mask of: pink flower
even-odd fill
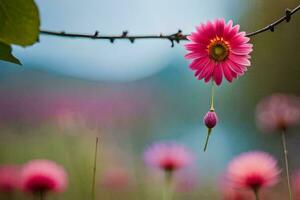
[[[256,110],[258,126],[262,129],[267,131],[282,130],[297,124],[300,120],[300,98],[295,96],[290,95],[278,94],[274,94],[268,97],[267,97],[261,101],[258,105]]]
[[[244,153],[238,156],[232,160],[228,167],[227,177],[231,184],[233,188],[248,189],[257,190],[264,187],[268,187],[273,185],[278,182],[278,178],[280,171],[277,166],[277,161],[270,155],[263,152],[256,151]]]
[[[64,168],[60,166],[54,162],[49,160],[32,160],[23,166],[23,168],[21,172],[21,186],[24,191],[29,192],[35,193],[40,192],[62,192],[66,189],[67,185],[67,175]]]
[[[0,192],[9,193],[13,192],[19,188],[19,169],[17,166],[11,165],[2,165],[4,166],[0,166]]]
[[[216,111],[209,110],[211,111],[208,111],[204,117],[203,121],[207,128],[214,128],[218,121],[218,118],[215,112]]]
[[[228,180],[226,178],[222,177],[220,184],[221,194],[221,200],[254,200],[255,198],[255,196],[252,191],[247,190],[240,188],[235,188],[230,181],[229,183]],[[275,198],[270,197],[270,196],[267,190],[263,190],[259,192],[261,193],[259,197],[260,200],[270,200]]]
[[[156,143],[151,146],[145,151],[144,155],[144,159],[147,164],[153,167],[155,167],[161,169],[165,171],[170,171],[170,172],[181,169],[187,166],[191,163],[193,159],[191,154],[188,149],[184,146],[173,142],[162,143],[160,142],[161,143]]]
[[[120,168],[113,168],[108,170],[103,174],[102,181],[103,182],[101,182],[104,187],[111,189],[123,189],[128,186],[129,182],[129,177],[128,173],[124,170]]]
[[[250,65],[250,54],[252,51],[252,44],[248,43],[250,39],[247,37],[245,32],[239,32],[240,25],[233,26],[233,23],[231,19],[226,25],[224,19],[218,19],[213,22],[209,21],[207,23],[203,23],[196,28],[196,32],[187,37],[191,42],[185,45],[186,49],[190,52],[184,57],[187,59],[193,59],[190,65],[190,68],[195,71],[195,75],[199,80],[204,79],[205,83],[213,79],[217,85],[221,84],[223,76],[230,82],[239,75],[243,75],[244,73]]]

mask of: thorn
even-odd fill
[[[135,38],[131,38],[133,37],[129,38],[130,42],[133,43],[135,42]]]
[[[178,44],[180,41],[181,36],[182,38],[182,30],[179,29],[177,33],[173,36],[175,36],[175,40]]]
[[[93,36],[94,39],[97,38],[99,32],[97,31],[96,30]]]
[[[290,9],[286,9],[285,11],[286,17],[286,22],[289,22],[291,19],[291,10]]]
[[[122,33],[122,37],[127,37],[128,33],[128,31],[123,31]]]
[[[114,38],[111,38],[109,39],[111,43],[114,43],[115,38],[114,40]]]
[[[173,49],[174,45],[174,40],[170,38],[169,39],[171,43],[171,46]]]
[[[274,26],[272,23],[271,25],[268,26],[270,27],[268,27],[271,32],[274,32],[275,31]]]

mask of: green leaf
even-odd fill
[[[5,61],[10,62],[21,65],[21,63],[17,58],[12,55],[12,50],[11,46],[4,43],[0,42],[0,60],[4,60]]]
[[[39,17],[38,8],[33,0],[0,0],[0,41],[1,41],[7,44],[14,44],[22,46],[26,46],[31,45],[37,41],[38,39],[40,22]]]

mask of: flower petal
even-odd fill
[[[233,78],[232,73],[231,75],[231,71],[227,63],[228,62],[225,62],[221,64],[221,65],[223,72],[224,75],[226,79],[230,82],[232,82]]]
[[[206,83],[210,81],[212,78],[212,76],[210,75],[208,76],[206,76],[204,80]]]
[[[205,82],[207,82],[211,79],[212,79],[213,72],[214,70],[214,66],[212,66],[214,65],[210,66],[208,71],[206,73],[204,79]]]
[[[201,68],[206,65],[209,61],[209,58],[207,57],[201,57],[203,58],[198,58],[194,60],[190,63],[190,68],[193,70],[197,70]]]
[[[211,76],[214,69],[214,65],[213,61],[209,61],[205,66],[204,68],[197,78],[199,79],[197,80],[200,80],[210,75]]]
[[[250,54],[253,50],[252,48],[232,48],[231,51],[233,54],[238,55],[246,55]]]
[[[237,78],[238,74],[237,76],[237,73],[231,70],[230,71],[233,78]]]
[[[201,50],[206,49],[206,46],[202,44],[196,43],[188,43],[190,44],[186,44],[184,45],[187,50],[190,51],[203,51]]]
[[[240,26],[238,25],[234,25],[236,26],[232,27],[232,29],[228,31],[229,32],[225,34],[227,35],[223,35],[224,39],[228,41],[229,41],[238,33]]]
[[[220,37],[223,37],[224,28],[225,26],[225,22],[223,18],[222,19],[218,19],[215,24],[215,27],[216,35]]]
[[[232,28],[233,22],[232,20],[229,20],[227,24],[226,24],[224,28],[223,37],[224,39],[228,39],[229,33],[230,33]]]
[[[197,32],[199,33],[195,32],[197,33],[192,33],[191,35],[187,36],[187,39],[193,42],[203,44],[205,46],[207,46],[209,43],[209,39],[205,37],[205,35],[201,33]]]
[[[206,38],[211,39],[215,37],[216,36],[215,29],[215,28],[212,22],[208,21],[205,25],[202,26],[205,26],[203,33]]]
[[[218,85],[220,85],[222,81],[222,75],[223,77],[222,73],[222,69],[220,65],[221,64],[217,64],[214,69],[213,74],[215,83]]]
[[[245,34],[245,32],[242,32],[240,33],[229,40],[230,44],[230,46],[234,48],[235,47],[242,44],[248,43],[250,40],[250,38],[244,36]]]
[[[246,56],[239,56],[234,54],[230,54],[229,57],[230,60],[235,63],[241,65],[246,66],[250,66],[251,64],[251,63],[247,58]]]
[[[193,52],[186,54],[185,57],[187,59],[195,59],[205,57],[207,57],[207,53],[205,53],[198,51],[197,52],[193,51]]]

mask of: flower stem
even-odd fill
[[[214,111],[214,97],[215,96],[214,92],[215,94],[214,89],[215,91],[214,86],[214,81],[212,81],[211,92],[211,100],[210,104],[211,104],[210,110],[213,111]]]
[[[255,195],[255,199],[257,200],[261,199],[259,197],[259,193],[257,188],[253,189],[253,191]]]
[[[210,107],[210,111],[214,111],[215,109],[214,110],[214,105],[215,89],[214,80],[212,80],[211,83],[212,83],[211,88],[211,98]],[[208,132],[206,138],[204,149],[203,151],[205,152],[207,148],[209,139],[212,129],[213,128],[208,128]]]
[[[212,128],[208,128],[207,137],[206,135],[206,140],[204,148],[203,152],[204,151],[205,152],[207,148],[210,135],[211,135]]]
[[[171,195],[171,191],[170,187],[171,187],[172,178],[173,174],[172,171],[165,171],[165,177],[163,191],[163,200],[170,200],[172,199]]]
[[[45,200],[45,192],[44,191],[40,191],[39,194],[39,199],[41,200]]]
[[[289,195],[289,200],[292,200],[293,199],[292,196],[291,186],[290,179],[289,166],[288,153],[286,139],[286,131],[284,128],[282,131],[281,137],[282,135],[282,141],[284,157],[285,163],[286,177],[288,189]]]
[[[96,199],[95,190],[96,174],[97,164],[97,159],[98,147],[98,143],[99,139],[97,136],[96,140],[95,151],[94,156],[93,171],[92,185],[91,198],[93,200],[95,200]]]

